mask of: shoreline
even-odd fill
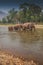
[[[39,24],[35,25],[35,27],[39,29],[43,29],[43,25],[37,25]]]
[[[9,53],[5,51],[0,50],[0,65],[37,65],[37,63],[36,63],[32,60],[28,61],[23,58],[21,58],[17,57],[12,54]]]
[[[38,29],[43,29],[43,24],[39,24],[35,25],[35,28]],[[5,24],[0,24],[0,28],[2,26],[10,27],[8,26],[15,26],[15,24],[7,24],[3,25]]]

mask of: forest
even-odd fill
[[[15,8],[12,8],[12,9],[8,11],[8,15],[6,17],[2,18],[2,21],[1,19],[0,23],[5,23],[3,24],[7,23],[12,24],[20,23],[31,22],[35,22],[35,23],[39,22],[43,22],[43,11],[40,6],[39,6],[35,4],[23,3],[22,4],[21,3],[19,7],[17,11]]]

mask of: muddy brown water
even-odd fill
[[[33,60],[39,63],[39,65],[43,65],[43,29],[37,29],[35,30],[37,31],[33,32],[28,31],[30,32],[24,32],[26,31],[20,32],[21,31],[17,32],[14,32],[16,31],[10,32],[8,31],[8,27],[3,26],[1,27],[0,28],[0,49],[11,51],[12,53],[18,56],[24,56],[22,57],[26,58],[30,60]]]

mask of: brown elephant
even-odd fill
[[[30,31],[34,30],[35,32],[35,25],[36,24],[32,23],[30,25]]]
[[[28,28],[31,32],[34,28],[34,32],[35,30],[35,25],[32,23],[24,23],[22,28],[24,29],[22,30],[27,30]]]
[[[23,24],[17,24],[14,26],[14,30],[21,30],[23,26],[21,25]]]
[[[22,30],[26,30],[29,29],[29,23],[24,23],[22,28],[24,29]]]
[[[8,29],[9,31],[13,31],[13,26],[9,26]]]
[[[35,32],[35,25],[32,23],[26,23],[22,24],[15,24],[15,26],[12,26],[8,27],[9,32],[10,31],[15,31],[13,30],[17,31],[26,30],[24,31],[28,30],[32,31],[33,29]]]

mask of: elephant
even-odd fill
[[[22,30],[28,30],[32,31],[34,29],[35,32],[35,25],[32,23],[24,23],[22,28],[24,29]]]
[[[25,23],[22,25],[22,29],[25,30],[29,29],[29,23]]]
[[[16,24],[14,27],[15,32],[17,29],[17,31],[22,29],[23,25],[22,27],[22,24]]]
[[[9,32],[10,31],[15,31],[13,30],[18,31],[22,31],[26,30],[24,31],[28,30],[32,31],[33,29],[35,32],[35,25],[32,23],[26,23],[22,24],[16,24],[13,26],[8,27]]]
[[[35,32],[35,27],[34,23],[31,23],[30,25],[30,29],[31,31],[34,30]]]
[[[8,29],[10,31],[15,31],[13,30],[17,31],[22,29],[22,24],[16,24],[13,26],[9,26]]]
[[[8,29],[9,31],[13,31],[13,26],[9,26]]]

